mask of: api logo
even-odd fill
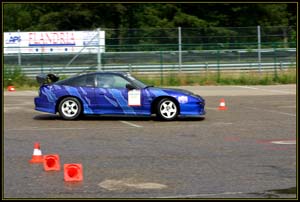
[[[10,36],[8,37],[10,38],[5,40],[6,44],[16,44],[16,43],[21,41],[21,36]]]

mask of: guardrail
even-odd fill
[[[183,64],[179,70],[179,64],[164,64],[142,65],[106,65],[99,68],[95,67],[86,67],[82,66],[78,67],[31,67],[22,66],[22,72],[29,77],[34,77],[41,73],[52,73],[69,76],[84,72],[98,70],[107,71],[134,72],[143,74],[146,73],[158,74],[164,72],[178,72],[180,71],[186,73],[203,72],[207,71],[212,72],[221,71],[223,72],[228,71],[274,71],[274,69],[281,70],[286,69],[290,67],[296,66],[296,62],[279,62],[275,63],[246,63],[224,64]]]

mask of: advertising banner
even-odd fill
[[[98,53],[98,50],[101,52],[105,52],[105,32],[103,31],[95,31],[55,31],[51,32],[4,32],[4,54],[29,53],[36,54],[47,53],[49,54],[54,53],[54,54],[61,53],[75,53],[79,52],[84,53]]]

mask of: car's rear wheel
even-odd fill
[[[66,98],[65,98],[60,102],[58,110],[62,118],[69,120],[73,120],[79,117],[82,111],[82,108],[80,103],[77,98],[72,97],[68,97]]]
[[[168,98],[165,98],[160,101],[157,106],[157,114],[159,118],[165,120],[169,121],[175,119],[177,117],[178,113],[178,108],[175,102]]]

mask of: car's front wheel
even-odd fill
[[[82,110],[80,102],[76,98],[72,97],[66,97],[68,98],[64,98],[60,103],[58,109],[59,113],[63,119],[72,120],[78,118],[81,113]]]
[[[175,102],[168,98],[165,98],[160,101],[157,106],[157,113],[158,117],[164,120],[170,121],[176,118],[178,113],[178,108]]]

